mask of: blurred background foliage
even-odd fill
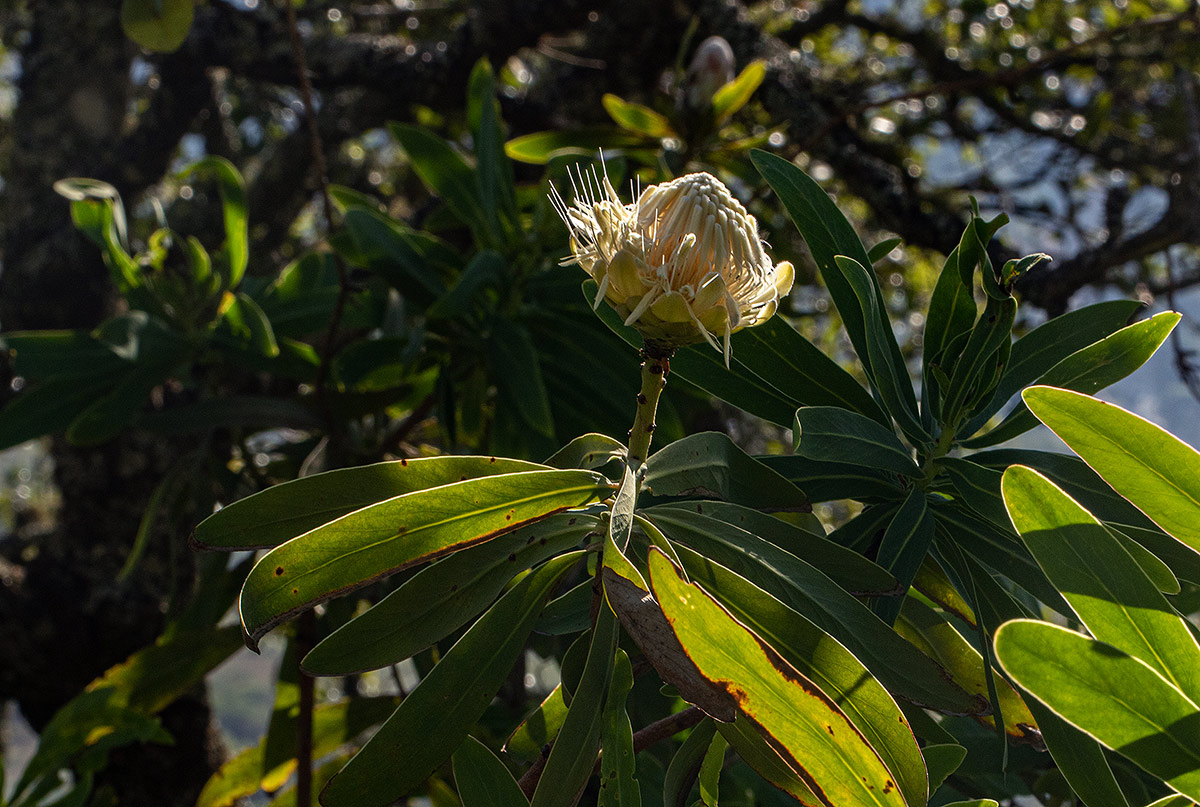
[[[321,152],[314,152],[283,5],[267,0],[207,0],[151,30],[131,24],[118,0],[0,2],[0,171],[2,200],[0,326],[7,333],[49,328],[89,332],[107,320],[127,326],[95,337],[106,345],[157,345],[163,354],[150,376],[99,367],[72,342],[55,354],[74,366],[73,409],[31,407],[43,420],[0,415],[5,446],[52,431],[59,436],[5,455],[0,555],[0,697],[38,732],[90,681],[185,620],[211,625],[222,615],[196,614],[194,594],[230,586],[217,561],[184,550],[188,530],[215,505],[317,469],[442,452],[485,451],[540,460],[581,431],[624,435],[637,374],[574,358],[633,354],[586,310],[576,269],[558,269],[567,235],[545,198],[551,181],[566,186],[566,167],[604,149],[618,190],[699,169],[719,173],[756,215],[777,259],[795,262],[798,285],[782,310],[809,339],[848,364],[852,355],[811,258],[747,156],[762,147],[794,160],[830,191],[869,247],[882,244],[878,271],[903,351],[915,357],[936,274],[968,222],[973,196],[986,218],[1003,211],[1013,220],[990,247],[993,263],[1040,250],[1055,257],[1019,282],[1023,330],[1086,301],[1127,295],[1186,314],[1146,397],[1180,437],[1197,444],[1196,287],[1200,282],[1200,15],[1192,2],[830,0],[825,2],[490,0],[393,0],[296,3]],[[191,804],[222,756],[204,687],[187,678],[158,718],[176,745],[115,750],[97,781],[123,803]],[[716,427],[755,453],[783,452],[785,435],[675,378],[660,416],[664,438]],[[123,250],[144,266],[158,312],[188,338],[165,347],[127,310],[133,298],[111,278]],[[237,169],[246,221],[232,224],[213,172],[184,170],[210,157]],[[256,742],[267,717],[246,721],[247,703],[225,689],[212,693],[238,743]],[[106,266],[80,211],[120,210],[127,220],[127,238],[105,241]],[[456,181],[482,167],[511,172],[512,196],[499,184],[455,195]],[[4,397],[38,382],[7,354]],[[68,186],[73,204],[53,189],[65,177],[95,177],[113,190]],[[367,694],[395,691],[396,681],[347,681]],[[854,509],[834,504],[824,514],[837,523]],[[152,726],[134,725],[129,736],[153,740]]]

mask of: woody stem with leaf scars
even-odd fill
[[[634,469],[639,468],[646,460],[656,424],[655,419],[659,399],[666,383],[666,377],[669,371],[669,360],[674,351],[660,352],[648,346],[641,352],[645,359],[641,367],[641,388],[637,397],[637,411],[635,421],[629,435],[628,452],[628,461]]]

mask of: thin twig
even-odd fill
[[[294,4],[289,0],[284,0],[292,52],[297,72],[298,86],[304,111],[305,123],[308,129],[313,162],[316,170],[327,234],[332,232],[334,224],[334,208],[329,188],[328,169],[313,102],[313,94],[304,44],[299,31]],[[315,392],[324,409],[324,393],[329,374],[339,326],[344,313],[349,290],[348,273],[342,260],[335,250],[333,255],[338,277],[339,288],[322,348],[315,386]]]

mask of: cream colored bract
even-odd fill
[[[790,262],[772,263],[757,233],[757,223],[720,180],[707,173],[695,173],[646,188],[632,204],[624,205],[606,177],[592,174],[579,173],[573,202],[569,207],[555,189],[553,203],[570,230],[572,255],[563,264],[579,263],[600,285],[594,305],[605,299],[629,324],[639,330],[650,350],[664,353],[703,340],[722,351],[716,337],[723,337],[726,365],[729,361],[731,333],[763,322],[775,313],[780,298],[791,290],[794,273]]]

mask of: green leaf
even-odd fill
[[[249,296],[239,292],[227,298],[227,303],[223,305],[223,323],[234,339],[244,343],[250,349],[266,357],[274,357],[279,355],[280,350],[275,338],[270,321],[260,307]]]
[[[477,621],[423,679],[357,755],[324,787],[320,802],[327,807],[382,807],[400,798],[420,784],[459,747],[500,688],[525,645],[526,640],[553,586],[578,560],[582,553],[570,553],[551,560],[526,576]]]
[[[470,228],[478,243],[490,246],[502,246],[504,240],[494,221],[488,214],[480,198],[474,169],[447,143],[424,128],[414,125],[391,123],[388,128],[399,143],[423,183],[443,200],[454,215]]]
[[[741,713],[737,713],[736,718],[731,722],[717,723],[717,729],[742,760],[768,782],[803,805],[817,805],[823,803],[797,771],[783,757],[780,752],[758,729],[755,723]]]
[[[374,210],[356,207],[346,211],[343,223],[357,254],[347,255],[347,259],[376,273],[392,286],[420,303],[428,304],[446,293],[447,288],[440,268],[447,263],[457,268],[460,261],[450,248],[430,235],[414,231]]]
[[[685,545],[742,576],[808,619],[846,646],[891,692],[914,703],[948,713],[974,714],[987,710],[986,701],[970,695],[947,679],[944,669],[900,637],[856,599],[806,562],[742,529],[710,517],[666,507],[654,507],[644,511],[674,542]]]
[[[289,617],[321,601],[361,587],[404,568],[477,544],[565,509],[581,506],[608,495],[608,482],[593,472],[548,470],[514,473],[463,481],[428,490],[401,495],[358,510],[285,543],[263,556],[248,576],[240,596],[240,611],[248,642],[253,647],[266,632]]]
[[[967,754],[967,749],[957,744],[930,744],[920,750],[928,768],[929,792],[931,796],[936,793],[938,789],[946,779],[958,769]]]
[[[443,456],[384,462],[331,471],[300,478],[272,487],[226,506],[200,523],[191,537],[191,543],[201,548],[231,550],[273,547],[355,511],[400,495],[493,475],[542,470],[545,466],[519,460],[479,456]]]
[[[776,517],[751,508],[733,504],[706,501],[661,504],[657,509],[664,511],[677,510],[694,512],[734,525],[767,541],[817,568],[846,590],[857,595],[899,593],[897,581],[891,574],[860,554],[828,539],[788,523]]]
[[[1078,393],[1037,386],[1026,391],[1023,396],[1034,413],[1109,484],[1173,537],[1194,550],[1200,551],[1200,453],[1165,430],[1117,406]]]
[[[196,803],[196,807],[233,807],[242,799],[264,789],[264,782],[276,788],[285,781],[296,768],[296,760],[291,758],[274,769],[264,768],[267,739],[265,737],[259,744],[243,751],[225,762],[205,784]],[[394,710],[399,701],[390,697],[368,698],[356,697],[351,699],[317,705],[313,714],[313,752],[315,758],[323,757],[352,740],[368,728],[384,721]]]
[[[999,350],[1011,344],[1011,333],[1017,307],[1016,301],[1012,297],[997,301],[990,298],[954,365],[949,387],[944,392],[942,408],[942,419],[951,424],[957,424],[962,409],[990,393],[986,383],[1001,369],[993,366]]]
[[[532,764],[541,757],[543,748],[554,740],[560,730],[567,711],[561,682],[532,713],[526,716],[505,742],[503,749],[513,760],[521,764]],[[590,592],[590,580],[587,584]]]
[[[599,524],[594,516],[558,514],[530,526],[458,552],[423,569],[367,611],[341,626],[310,651],[301,664],[310,675],[346,675],[385,667],[407,659],[453,632],[489,605],[515,575],[549,558],[576,547],[587,532]]]
[[[824,190],[802,170],[787,160],[767,152],[756,150],[750,155],[754,164],[781,200],[808,246],[844,322],[852,343],[870,377],[875,375],[867,345],[867,322],[857,294],[834,259],[841,254],[854,259],[861,265],[871,265],[870,258],[854,230]],[[870,311],[870,318],[881,320],[887,315],[880,309]],[[872,274],[866,280],[875,284],[877,305],[880,301],[878,283]]]
[[[702,432],[672,443],[649,457],[646,464],[645,485],[657,496],[716,498],[754,508],[768,510],[808,510],[807,499],[802,491],[781,475],[747,455],[722,432]]]
[[[925,766],[908,723],[889,693],[846,648],[803,616],[739,575],[685,547],[679,547],[678,551],[692,582],[711,592],[731,616],[763,640],[835,702],[880,756],[895,778],[909,805],[925,804],[927,795]]]
[[[1095,739],[1065,721],[1035,698],[1026,695],[1023,699],[1036,719],[1049,753],[1072,789],[1088,807],[1129,807],[1128,802],[1114,776],[1103,749]]]
[[[211,173],[215,175],[221,200],[226,238],[223,248],[227,259],[227,273],[225,289],[237,289],[248,265],[249,251],[248,205],[244,181],[234,165],[224,158],[217,156],[208,156],[185,169],[184,173]],[[154,2],[185,3],[191,8],[193,0],[154,0]]]
[[[121,0],[121,23],[126,36],[144,48],[159,52],[174,52],[181,46],[190,31],[194,16],[194,0]]]
[[[917,406],[906,364],[899,350],[875,275],[859,261],[839,254],[833,261],[843,275],[843,279],[857,297],[864,321],[867,358],[864,364],[871,369],[869,374],[883,404],[908,438],[915,444],[928,438],[928,434],[917,418]]]
[[[473,137],[477,164],[476,176],[479,196],[484,208],[498,226],[515,233],[519,225],[515,191],[515,182],[512,165],[504,151],[499,105],[496,95],[495,77],[491,64],[486,58],[481,58],[474,67],[469,78],[467,104],[468,120]]]
[[[704,756],[698,776],[699,794],[701,803],[707,807],[717,807],[718,803],[720,775],[723,769],[725,760],[725,752],[729,745],[722,735],[718,735],[713,738]]]
[[[631,149],[648,147],[651,143],[642,136],[608,126],[597,126],[571,130],[556,130],[532,133],[515,138],[505,143],[505,152],[511,159],[530,164],[545,165],[554,158],[573,155],[584,158],[594,158],[598,149],[615,152]]]
[[[663,807],[685,807],[687,801],[704,761],[716,735],[716,725],[711,717],[705,717],[691,732],[673,756],[667,769],[663,789]]]
[[[876,556],[876,562],[895,576],[903,593],[907,591],[917,571],[925,559],[934,538],[934,518],[927,504],[925,491],[914,485],[885,531]],[[872,598],[871,608],[885,623],[892,624],[899,613],[904,599],[899,597],[881,598]]]
[[[1106,524],[1106,528],[1117,539],[1159,591],[1165,594],[1179,594],[1182,589],[1179,580],[1172,571],[1169,565],[1131,535],[1137,535],[1144,538],[1145,534],[1154,535],[1162,541],[1175,542],[1167,536],[1153,530],[1137,531],[1128,527]],[[1176,546],[1182,547],[1182,544],[1175,543]]]
[[[626,446],[619,441],[605,435],[596,433],[589,433],[573,439],[569,443],[545,461],[547,466],[564,469],[577,468],[596,470],[605,466],[612,462],[624,460],[627,452]]]
[[[1151,357],[1170,334],[1181,316],[1174,312],[1163,312],[1155,316],[1126,327],[1099,341],[1070,355],[1039,376],[1036,383],[1092,394],[1124,378],[1140,367]],[[985,434],[962,442],[964,446],[972,448],[993,445],[1010,439],[1037,425],[1037,420],[1029,411],[1025,404],[1021,403],[1005,417],[1001,423]]]
[[[829,805],[905,805],[905,800],[885,763],[841,709],[816,685],[785,661],[772,647],[743,627],[700,587],[687,583],[662,552],[650,551],[651,587],[678,640],[700,671],[717,688],[722,688],[790,764]]]
[[[968,691],[983,697],[990,697],[984,657],[938,612],[914,598],[907,598],[896,625],[897,632],[948,670],[954,681]],[[1007,734],[1011,739],[1019,740],[1029,738],[1031,728],[1036,732],[1036,723],[1028,708],[1014,688],[997,675],[994,679]],[[986,725],[994,725],[991,715],[977,718]]]
[[[958,261],[963,248],[961,244],[951,252],[944,264],[930,300],[923,335],[923,373],[928,378],[930,365],[935,363],[948,373],[957,359],[957,352],[948,352],[947,348],[960,336],[970,331],[976,319],[977,306],[972,293],[972,286],[964,283],[959,270]]]
[[[87,446],[97,445],[114,437],[134,421],[145,406],[153,390],[167,379],[172,367],[159,362],[148,361],[135,367],[124,375],[112,389],[95,397],[71,423],[66,431],[67,440],[74,445]]]
[[[601,760],[600,791],[597,804],[601,807],[641,807],[641,794],[635,772],[635,756],[632,725],[626,710],[626,700],[634,684],[632,667],[625,651],[617,649],[613,671],[604,705],[601,746],[604,750]]]
[[[92,376],[71,376],[44,381],[23,392],[3,408],[0,420],[0,449],[11,447],[44,435],[64,431],[83,411],[117,383],[118,377],[106,371]]]
[[[1070,723],[1089,734],[1192,799],[1200,799],[1200,709],[1147,664],[1111,646],[1054,625],[1030,620],[1017,620],[1004,624],[995,635],[996,653],[1006,672],[1021,686]]]
[[[805,492],[811,503],[842,499],[851,499],[870,502],[875,500],[892,501],[902,498],[905,492],[900,480],[895,474],[872,467],[844,462],[818,461],[794,455],[769,455],[756,457],[760,462],[775,470],[793,482]]]
[[[600,746],[604,723],[603,703],[613,675],[619,624],[611,609],[602,602],[592,634],[583,674],[531,801],[531,807],[546,807],[565,803],[574,804],[592,774]]]
[[[96,376],[106,373],[116,373],[129,368],[130,362],[118,355],[109,344],[84,331],[47,330],[4,333],[0,338],[0,350],[4,350],[13,373],[31,383],[63,376]]]
[[[732,348],[735,358],[758,377],[765,379],[791,402],[793,406],[835,406],[850,410],[885,425],[889,424],[888,417],[871,396],[854,377],[805,338],[784,317],[776,316],[755,327],[743,329],[732,337]]]
[[[819,461],[842,461],[848,456],[853,457],[856,464],[885,469],[908,477],[920,478],[921,470],[914,461],[912,455],[891,429],[863,416],[838,407],[812,406],[798,409],[795,416],[794,437],[797,455]]]
[[[1144,304],[1134,300],[1117,300],[1098,303],[1065,313],[1040,325],[1015,342],[1008,362],[990,402],[963,427],[962,434],[973,435],[1020,390],[1036,381],[1040,376],[1066,357],[1108,336],[1126,325],[1129,319]]]
[[[1148,577],[1140,573],[1132,557],[1103,525],[1048,479],[1029,468],[1014,465],[1005,472],[1003,482],[1004,498],[1016,529],[1053,584],[1062,593],[1091,635],[1145,662],[1191,699],[1200,704],[1200,648],[1182,618],[1178,616]]]
[[[740,362],[737,347],[743,334],[751,333],[754,329],[749,328],[732,335],[733,354],[729,368],[725,367],[722,355],[707,346],[691,346],[680,349],[671,360],[671,371],[703,390],[756,416],[785,427],[790,427],[796,406],[785,394]],[[632,347],[641,350],[644,340],[634,328],[624,325],[619,315],[606,303],[602,303],[595,311],[599,319],[611,330]],[[598,288],[594,280],[587,279],[582,285],[584,295],[590,306]]]
[[[426,315],[429,320],[459,319],[472,315],[481,316],[494,305],[483,293],[489,290],[502,288],[508,281],[509,269],[504,257],[494,250],[480,250],[465,266],[454,285],[427,309]]]
[[[489,748],[469,735],[452,756],[454,779],[463,807],[526,807],[529,803],[516,781],[500,759]]]
[[[766,63],[761,60],[754,60],[745,66],[736,78],[717,89],[712,100],[712,109],[715,121],[720,123],[729,117],[746,104],[766,77]]]
[[[548,397],[541,373],[538,357],[529,333],[521,326],[503,317],[497,317],[492,324],[491,337],[488,341],[490,361],[501,402],[518,413],[524,424],[538,434],[550,438],[554,437],[554,424]]]
[[[644,105],[626,101],[613,93],[606,93],[601,97],[602,105],[613,121],[626,130],[649,137],[658,138],[669,137],[674,134],[671,124],[664,116]]]
[[[879,242],[872,246],[868,251],[868,259],[872,265],[877,263],[885,257],[894,249],[903,243],[903,239],[898,237],[892,237]]]

